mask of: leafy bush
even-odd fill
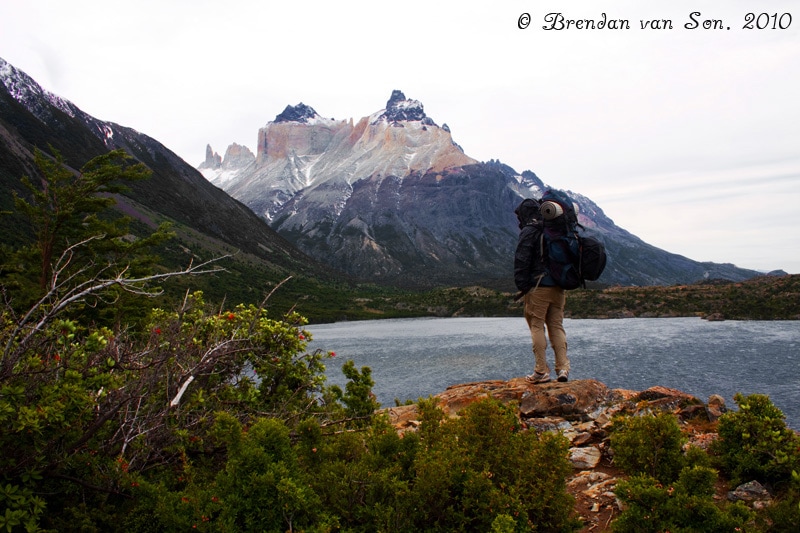
[[[719,456],[722,468],[736,485],[754,479],[779,486],[787,487],[791,480],[793,472],[800,472],[800,437],[786,426],[783,413],[771,401],[767,395],[755,394],[747,396],[738,393],[734,398],[739,407],[738,411],[731,411],[723,415],[719,421],[718,432],[719,438],[710,449]]]
[[[244,426],[263,418],[294,423],[305,418],[339,419],[345,407],[324,401],[333,395],[324,389],[324,352],[304,353],[310,336],[302,328],[306,320],[293,312],[278,320],[269,317],[265,306],[241,305],[227,311],[205,304],[201,293],[190,293],[171,311],[156,308],[142,326],[139,318],[149,315],[142,299],[127,302],[134,320],[123,322],[124,314],[101,315],[103,310],[118,305],[124,293],[147,297],[161,294],[155,284],[170,278],[219,270],[201,265],[174,272],[148,272],[146,246],[168,237],[163,231],[130,244],[124,237],[125,220],[107,221],[104,210],[114,203],[110,194],[120,190],[115,181],[145,177],[146,170],[119,151],[91,160],[77,175],[64,167],[59,156],[52,161],[36,153],[45,184],[40,191],[28,180],[29,198],[16,198],[16,206],[31,224],[35,242],[4,257],[2,290],[6,304],[0,313],[0,497],[0,525],[5,529],[118,529],[125,510],[138,507],[140,516],[174,516],[165,528],[186,531],[187,513],[177,512],[185,498],[195,501],[191,491],[200,493],[231,459],[220,457],[212,431],[223,410]],[[279,490],[292,499],[291,477],[283,476]],[[159,521],[145,520],[126,529],[150,528]],[[239,449],[227,446],[231,458]],[[138,506],[144,500],[151,508]]]
[[[311,448],[300,445],[305,465],[312,474],[311,485],[318,494],[330,522],[339,524],[345,530],[358,532],[387,531],[411,531],[411,517],[413,513],[409,498],[414,475],[413,468],[416,459],[418,441],[413,434],[402,439],[388,423],[379,419],[368,429],[357,432],[347,432],[327,436]]]
[[[718,532],[739,531],[752,519],[752,513],[741,503],[720,508],[714,500],[717,472],[709,467],[710,459],[702,450],[690,447],[684,455],[682,448],[686,440],[674,415],[664,412],[658,414],[616,419],[612,427],[611,444],[614,451],[614,460],[631,478],[618,484],[616,494],[625,505],[624,511],[612,525],[614,532],[628,533],[673,531],[689,531]]]
[[[654,478],[663,483],[669,483],[675,480],[685,464],[682,447],[686,440],[675,417],[667,412],[658,414],[632,417],[619,417],[614,422],[610,441],[614,454],[614,462],[630,475],[643,474]]]
[[[521,429],[512,411],[494,401],[484,401],[467,408],[459,419],[443,420],[440,410],[428,410],[419,433],[399,435],[383,417],[373,418],[368,428],[358,423],[349,431],[328,432],[327,426],[309,419],[292,432],[284,422],[273,419],[257,420],[248,428],[231,415],[220,412],[205,444],[222,459],[216,467],[206,463],[207,457],[186,453],[180,469],[168,469],[157,476],[143,472],[132,475],[134,501],[125,508],[125,531],[228,531],[343,530],[357,532],[390,531],[575,531],[579,525],[570,518],[573,500],[565,491],[565,478],[572,469],[567,459],[567,441],[559,435],[540,436]]]
[[[302,328],[303,318],[291,314],[284,320],[269,320],[264,309],[244,305],[223,313],[210,311],[198,293],[191,295],[177,312],[153,311],[147,334],[86,328],[71,320],[58,320],[28,337],[28,347],[21,346],[7,333],[16,331],[11,322],[0,338],[18,362],[0,377],[0,423],[7,429],[0,434],[0,475],[6,488],[0,497],[0,509],[18,524],[41,516],[42,500],[33,494],[55,494],[47,500],[48,517],[57,516],[56,510],[92,501],[97,509],[131,498],[130,482],[172,483],[191,462],[200,461],[206,476],[214,474],[220,463],[213,452],[216,440],[211,432],[225,410],[241,424],[254,424],[260,417],[295,424],[298,419],[315,418],[325,421],[341,417],[347,409],[335,403],[327,405],[320,401],[331,395],[324,390],[323,359],[329,355],[321,352],[303,353],[310,336]],[[149,474],[142,478],[127,478],[136,472]],[[227,443],[228,452],[239,450]]]
[[[775,502],[764,510],[763,516],[759,517],[764,525],[763,529],[772,533],[793,533],[797,531],[798,524],[800,524],[800,474],[793,470],[792,477],[792,485],[790,489],[784,493],[782,498]]]
[[[490,531],[492,527],[508,529],[508,516],[515,522],[514,531],[573,531],[579,525],[569,518],[574,500],[565,490],[565,479],[572,469],[568,456],[568,441],[560,435],[548,434],[537,436],[535,432],[523,431],[512,409],[490,399],[472,404],[460,413],[460,418],[443,420],[440,410],[423,409],[420,449],[415,467],[416,476],[412,496],[416,513],[413,518],[418,530],[435,531]]]
[[[665,485],[648,475],[639,474],[619,483],[615,492],[625,505],[625,510],[612,524],[613,531],[620,533],[632,533],[696,531],[711,533],[719,532],[744,531],[753,514],[740,502],[721,508],[717,506],[713,498],[714,486],[717,476],[715,471],[706,467],[696,466],[683,469],[675,483]]]

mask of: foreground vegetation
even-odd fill
[[[630,476],[618,485],[615,492],[624,505],[622,513],[612,526],[614,532],[630,532],[701,531],[705,532],[758,531],[783,532],[796,531],[800,518],[800,436],[785,426],[782,414],[766,396],[756,394],[749,396],[736,395],[739,411],[725,413],[718,422],[718,438],[707,452],[695,447],[686,447],[686,439],[675,417],[668,413],[617,419],[612,429],[611,442],[615,455],[615,462]],[[771,504],[757,512],[740,501],[732,503],[716,498],[720,481],[727,490],[749,481],[757,481],[768,488],[775,498]]]
[[[421,422],[418,431],[399,435],[377,409],[370,370],[345,363],[346,387],[325,385],[323,363],[335,353],[307,352],[306,318],[290,309],[276,310],[272,300],[284,287],[254,303],[228,304],[192,289],[192,280],[223,275],[216,258],[167,272],[152,254],[171,236],[166,226],[144,239],[130,239],[126,220],[104,215],[114,201],[107,195],[118,187],[120,179],[142,179],[147,172],[118,152],[90,162],[77,176],[40,154],[38,161],[47,180],[43,189],[30,184],[30,196],[17,198],[17,207],[31,222],[33,239],[26,245],[4,251],[1,275],[3,302],[0,327],[0,531],[319,531],[574,531],[579,528],[564,481],[571,471],[567,441],[561,434],[528,432],[510,408],[492,400],[475,403],[452,421],[430,400],[420,400]],[[658,416],[617,421],[612,441],[617,459],[632,478],[619,491],[628,508],[613,527],[624,531],[697,531],[784,531],[800,521],[800,442],[766,397],[737,398],[741,409],[722,417],[719,443],[709,456],[695,449],[685,453],[677,421]],[[722,505],[709,496],[719,473],[734,482],[756,478],[773,487],[779,501],[759,515],[741,505]],[[184,285],[181,297],[171,297],[162,287],[175,279]]]

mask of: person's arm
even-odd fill
[[[532,272],[536,256],[536,243],[539,232],[532,226],[525,226],[521,231],[515,253],[514,262],[514,279],[516,287],[520,292],[515,299],[519,299],[532,288]]]

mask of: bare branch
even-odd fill
[[[261,313],[266,306],[267,302],[276,291],[284,284],[290,280],[294,276],[288,276],[280,282],[274,287],[272,289],[261,302],[258,308],[258,313],[255,314],[250,324],[250,333],[254,330],[257,325],[260,318]]]
[[[274,286],[273,288],[262,301],[259,307],[259,311],[265,307],[266,303],[273,294],[284,284],[290,280],[294,276],[289,276]]]
[[[195,375],[189,375],[182,385],[174,398],[170,402],[169,406],[172,408],[178,406],[183,395],[188,387],[195,378]]]
[[[217,351],[234,343],[243,342],[240,340],[232,339],[228,339],[208,349],[203,355],[197,365],[193,368],[192,373],[187,377],[176,395],[169,403],[169,407],[173,408],[178,406],[186,390],[207,361]],[[234,352],[226,352],[229,354]]]
[[[223,267],[212,267],[213,264],[230,257],[228,254],[205,261],[197,265],[190,264],[182,270],[156,274],[135,278],[124,277],[129,269],[127,265],[113,276],[106,279],[95,277],[66,289],[66,286],[89,267],[84,267],[64,280],[59,279],[74,257],[74,249],[102,236],[93,236],[67,248],[56,262],[51,279],[50,287],[46,294],[35,303],[17,323],[3,350],[3,370],[13,363],[9,360],[14,342],[18,341],[17,354],[25,349],[32,336],[39,332],[62,311],[67,307],[92,295],[97,295],[114,286],[118,286],[130,293],[151,297],[157,296],[162,292],[145,289],[146,284],[182,276],[207,274],[225,271]],[[21,339],[19,338],[26,326],[41,310],[45,310],[38,321]],[[110,269],[113,265],[109,265],[100,272]]]

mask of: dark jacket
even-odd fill
[[[537,285],[542,286],[555,286],[553,279],[546,271],[542,258],[541,241],[542,229],[540,221],[532,221],[522,227],[520,233],[514,259],[514,280],[517,288],[521,293],[526,293]]]

